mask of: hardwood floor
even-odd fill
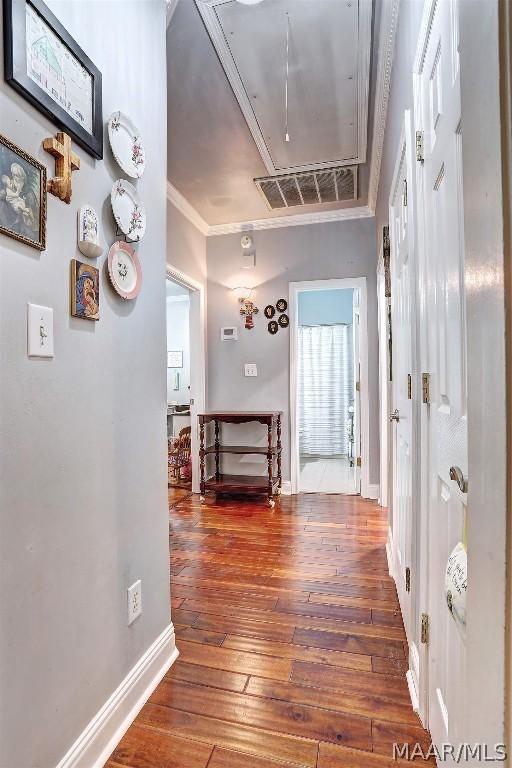
[[[306,495],[282,498],[272,511],[264,501],[210,500],[201,506],[196,495],[179,501],[170,511],[172,613],[180,656],[143,709],[107,763],[108,768],[342,768],[386,768],[397,763],[392,760],[392,743],[419,743],[427,750],[430,740],[412,709],[405,677],[407,648],[395,587],[388,574],[385,549],[386,513],[375,504],[353,496]]]

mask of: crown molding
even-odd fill
[[[167,198],[182,214],[186,218],[205,236],[209,234],[210,227],[207,223],[196,210],[180,192],[174,186],[171,182],[167,181]]]
[[[209,227],[208,236],[214,236],[251,231],[306,225],[372,217],[374,213],[366,206],[347,208],[334,210],[275,217],[249,221],[215,225]]]
[[[234,233],[303,225],[332,222],[370,217],[375,214],[367,206],[362,206],[325,211],[282,216],[215,225],[208,225],[198,212],[174,186],[171,182],[167,182],[167,199],[205,236],[215,236]]]
[[[166,6],[166,22],[167,28],[171,22],[174,13],[178,4],[179,0],[165,0]]]
[[[380,26],[378,61],[376,80],[376,89],[374,119],[368,198],[368,205],[371,211],[375,213],[379,183],[390,89],[392,68],[399,11],[400,0],[390,0],[382,4],[382,14]]]

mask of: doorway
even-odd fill
[[[367,395],[366,376],[367,364],[366,325],[366,281],[362,278],[309,281],[290,284],[291,353],[291,461],[292,493],[332,493],[355,494],[361,492],[361,469],[367,446]]]
[[[178,500],[189,493],[192,487],[190,385],[190,289],[168,278],[166,282],[167,355],[167,428],[168,450],[168,484],[170,501]]]
[[[199,455],[197,414],[205,410],[205,309],[204,286],[179,270],[169,266],[166,272],[167,350],[167,413],[169,501],[171,505],[192,492],[199,493]]]

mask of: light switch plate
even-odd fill
[[[255,377],[258,375],[257,372],[257,365],[255,364],[245,364],[245,376],[248,377]]]
[[[127,622],[129,626],[135,621],[142,612],[141,580],[137,580],[127,591]]]
[[[29,357],[54,358],[53,308],[27,303],[27,353]]]

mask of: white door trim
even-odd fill
[[[371,486],[369,480],[369,400],[368,377],[368,341],[367,318],[367,291],[366,277],[340,278],[311,281],[289,282],[290,348],[290,453],[292,494],[297,494],[299,485],[299,454],[297,403],[297,307],[299,291],[311,290],[360,289],[360,327],[359,332],[360,342],[361,384],[360,392],[361,412],[360,416],[361,430],[361,497],[366,498],[374,498],[376,491],[375,486]]]
[[[383,248],[381,243],[378,260],[377,271],[378,334],[379,340],[379,402],[380,424],[380,473],[379,502],[380,506],[387,507],[391,515],[392,484],[390,480],[390,467],[392,459],[391,442],[391,432],[389,419],[390,407],[390,385],[388,373],[389,369],[388,325],[388,305],[389,299],[385,297],[385,272],[383,256]]]
[[[194,408],[195,414],[204,412],[206,405],[206,292],[205,285],[171,265],[167,263],[166,278],[190,290],[190,355],[191,369],[190,373],[191,389],[191,396],[194,400]],[[191,425],[192,491],[199,494],[199,443],[197,417],[191,416]]]

